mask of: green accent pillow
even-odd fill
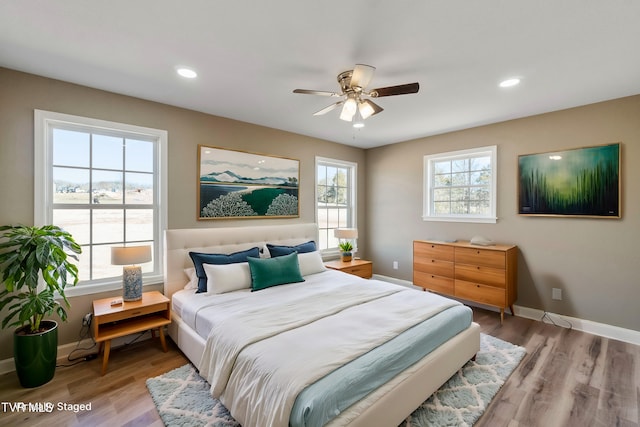
[[[250,268],[252,283],[252,292],[284,284],[302,282],[304,281],[300,271],[297,251],[290,254],[273,258],[262,259],[260,258],[247,258]]]

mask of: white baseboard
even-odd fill
[[[516,316],[537,320],[541,320],[545,314],[559,326],[567,326],[567,322],[574,329],[584,332],[629,343],[637,345],[640,345],[640,331],[637,331],[583,319],[547,312],[541,310],[515,305],[514,308]]]
[[[515,315],[525,318],[541,321],[545,314],[559,326],[567,326],[570,324],[572,328],[584,332],[633,344],[640,345],[640,331],[631,330],[611,325],[596,322],[553,313],[546,312],[542,310],[526,307],[514,305]],[[373,278],[413,288],[417,288],[409,281],[403,280],[376,274]],[[498,310],[495,308],[486,306],[479,304],[470,304],[466,301],[464,302],[468,304],[492,310]]]
[[[84,339],[78,342],[58,346],[57,357],[57,366],[74,363],[68,360],[69,355],[74,352],[73,357],[74,359],[84,357],[98,352],[99,345],[97,343],[94,348],[92,339]],[[14,371],[15,371],[15,366],[13,357],[8,359],[0,360],[0,375]],[[135,339],[137,335],[133,334],[128,336],[113,339],[111,345],[112,349],[119,347]],[[151,335],[148,331],[135,341],[137,342],[151,339]],[[80,350],[73,352],[77,349],[91,348],[88,350]]]

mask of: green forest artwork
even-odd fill
[[[519,214],[530,215],[558,215],[569,216],[620,217],[620,143],[575,149],[562,151],[519,156]]]

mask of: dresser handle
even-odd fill
[[[478,254],[482,253],[478,250],[477,253]]]
[[[480,270],[480,266],[477,266],[477,270]]]
[[[476,288],[480,288],[480,285],[479,284],[475,285],[478,287]]]
[[[436,261],[432,259],[431,262],[434,263]]]

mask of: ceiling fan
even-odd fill
[[[353,70],[344,71],[337,76],[337,80],[341,88],[341,93],[335,92],[310,90],[302,89],[294,89],[294,93],[317,95],[335,97],[343,97],[344,99],[337,102],[314,113],[314,115],[322,115],[342,105],[340,119],[351,122],[358,113],[363,120],[384,110],[369,98],[376,98],[388,96],[410,94],[419,92],[419,83],[413,83],[374,89],[367,91],[367,87],[371,80],[375,71],[375,67],[357,63]]]

